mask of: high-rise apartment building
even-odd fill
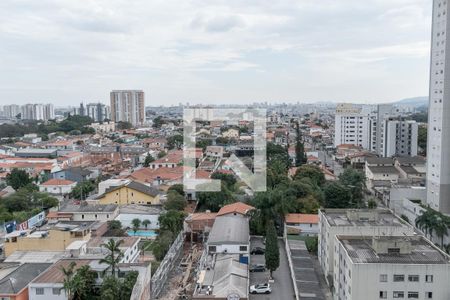
[[[11,118],[15,119],[17,115],[19,115],[21,112],[21,108],[19,105],[13,104],[11,105],[7,105],[3,106],[3,109],[5,117]]]
[[[110,93],[111,107],[111,117],[112,121],[117,122],[121,121],[128,122],[135,126],[143,124],[145,120],[145,111],[144,92],[141,90],[115,90]]]
[[[348,104],[338,104],[335,116],[335,135],[334,142],[335,146],[343,144],[350,144],[359,146],[365,149],[370,149],[371,131],[370,127],[371,123],[371,114],[356,105]]]
[[[42,120],[46,121],[47,120],[54,119],[55,117],[53,104],[26,104],[21,106],[19,111],[22,120]],[[10,110],[9,114],[13,114],[16,112],[16,108],[14,105],[10,105]],[[12,115],[9,117],[13,117]]]
[[[401,118],[387,118],[378,124],[382,124],[384,130],[383,132],[382,145],[379,154],[384,157],[394,157],[415,156],[417,155],[418,141],[418,126],[417,122],[410,120],[405,120]]]
[[[101,103],[90,103],[86,105],[86,110],[85,108],[86,115],[96,122],[101,122],[105,120],[107,118],[109,118],[109,107]]]
[[[450,15],[448,12],[448,0],[434,0],[433,5],[430,72],[430,80],[428,118],[427,166],[427,203],[434,209],[450,215],[450,156],[448,152],[450,147],[450,51],[447,51],[447,36],[449,36],[449,31],[447,27],[450,20]]]

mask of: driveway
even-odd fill
[[[258,295],[250,295],[249,299],[266,300],[284,300],[295,299],[294,291],[288,263],[286,250],[282,240],[278,240],[280,252],[280,266],[273,274],[275,282],[271,283],[272,293],[268,295],[264,294]],[[269,272],[262,272],[250,273],[250,285],[267,282],[269,278]],[[250,264],[265,264],[265,260],[264,255],[251,255],[250,260]],[[258,246],[265,248],[260,238],[251,237],[251,249]]]

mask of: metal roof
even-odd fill
[[[216,217],[214,224],[209,236],[208,243],[209,245],[216,244],[214,245],[223,244],[249,244],[249,226],[248,219],[240,215],[225,215],[223,216]]]

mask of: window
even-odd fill
[[[418,299],[419,297],[419,293],[417,292],[408,292],[408,299]]]
[[[425,292],[425,299],[432,299],[432,292]]]
[[[379,298],[382,299],[386,299],[387,297],[387,291],[380,291],[379,294]]]
[[[394,275],[393,277],[393,281],[396,282],[400,282],[404,281],[405,277],[404,279],[404,275]]]
[[[419,282],[419,275],[409,275],[408,277],[408,281],[413,282]]]
[[[387,274],[380,274],[380,282],[387,282]]]
[[[36,295],[44,295],[44,288],[36,288]]]
[[[52,291],[53,295],[60,295],[61,293],[61,289],[59,288],[53,288]]]
[[[212,252],[216,252],[216,246],[209,246],[209,251]]]
[[[393,294],[393,298],[404,298],[404,292],[402,291],[394,291]]]
[[[433,275],[426,275],[425,280],[428,284],[429,283],[433,282]]]
[[[239,249],[241,251],[247,251],[247,246],[240,246]]]

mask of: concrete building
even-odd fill
[[[342,299],[353,300],[365,299],[370,300],[403,298],[408,299],[434,299],[443,300],[450,299],[450,287],[448,280],[450,273],[449,257],[427,240],[420,236],[397,237],[389,236],[334,236],[334,243],[334,273],[333,277],[334,285],[334,300]]]
[[[450,214],[450,158],[447,152],[450,148],[450,93],[449,89],[450,81],[450,71],[448,62],[450,53],[447,49],[447,45],[446,41],[449,34],[447,27],[449,22],[450,14],[448,14],[448,1],[440,0],[433,0],[433,6],[430,73],[429,105],[428,110],[427,175],[427,202],[430,207],[446,214]]]
[[[130,123],[134,126],[143,124],[145,120],[145,109],[144,92],[141,90],[115,90],[110,93],[111,109],[111,118],[113,122],[117,122],[121,121]]]
[[[381,138],[380,150],[379,154],[384,157],[391,157],[395,156],[399,157],[416,156],[418,148],[418,125],[416,121],[408,120],[404,120],[400,118],[388,118],[383,121],[384,125],[384,133]]]
[[[287,234],[297,234],[305,236],[317,236],[319,229],[319,216],[316,214],[311,214],[289,213],[291,214],[286,214],[285,219]]]
[[[365,111],[360,107],[350,104],[338,104],[336,108],[335,121],[335,133],[334,146],[345,144],[349,144],[359,146],[365,149],[371,149],[371,116],[370,112]]]
[[[208,253],[218,253],[241,254],[248,256],[250,244],[249,235],[249,225],[248,220],[245,216],[230,214],[229,215],[217,216],[216,218],[208,239],[207,246]]]
[[[106,119],[109,118],[109,107],[101,103],[90,103],[86,105],[85,114],[86,116],[90,117],[93,121],[98,122],[102,122]]]
[[[54,119],[55,117],[53,104],[26,104],[22,106],[21,107],[20,111],[21,115],[21,119],[24,120],[47,120]]]
[[[318,256],[321,267],[329,285],[333,285],[334,254],[335,244],[335,235],[364,236],[393,236],[414,235],[414,228],[404,221],[396,217],[388,210],[382,210],[380,209],[374,210],[323,209],[319,211],[319,229]]]
[[[10,118],[15,119],[17,115],[19,115],[21,112],[21,108],[19,105],[13,104],[11,105],[7,105],[3,106],[4,116]]]
[[[60,179],[49,179],[49,180],[43,183],[38,185],[41,192],[47,192],[51,194],[60,195],[66,195],[70,193],[77,184],[77,182],[68,180]]]

